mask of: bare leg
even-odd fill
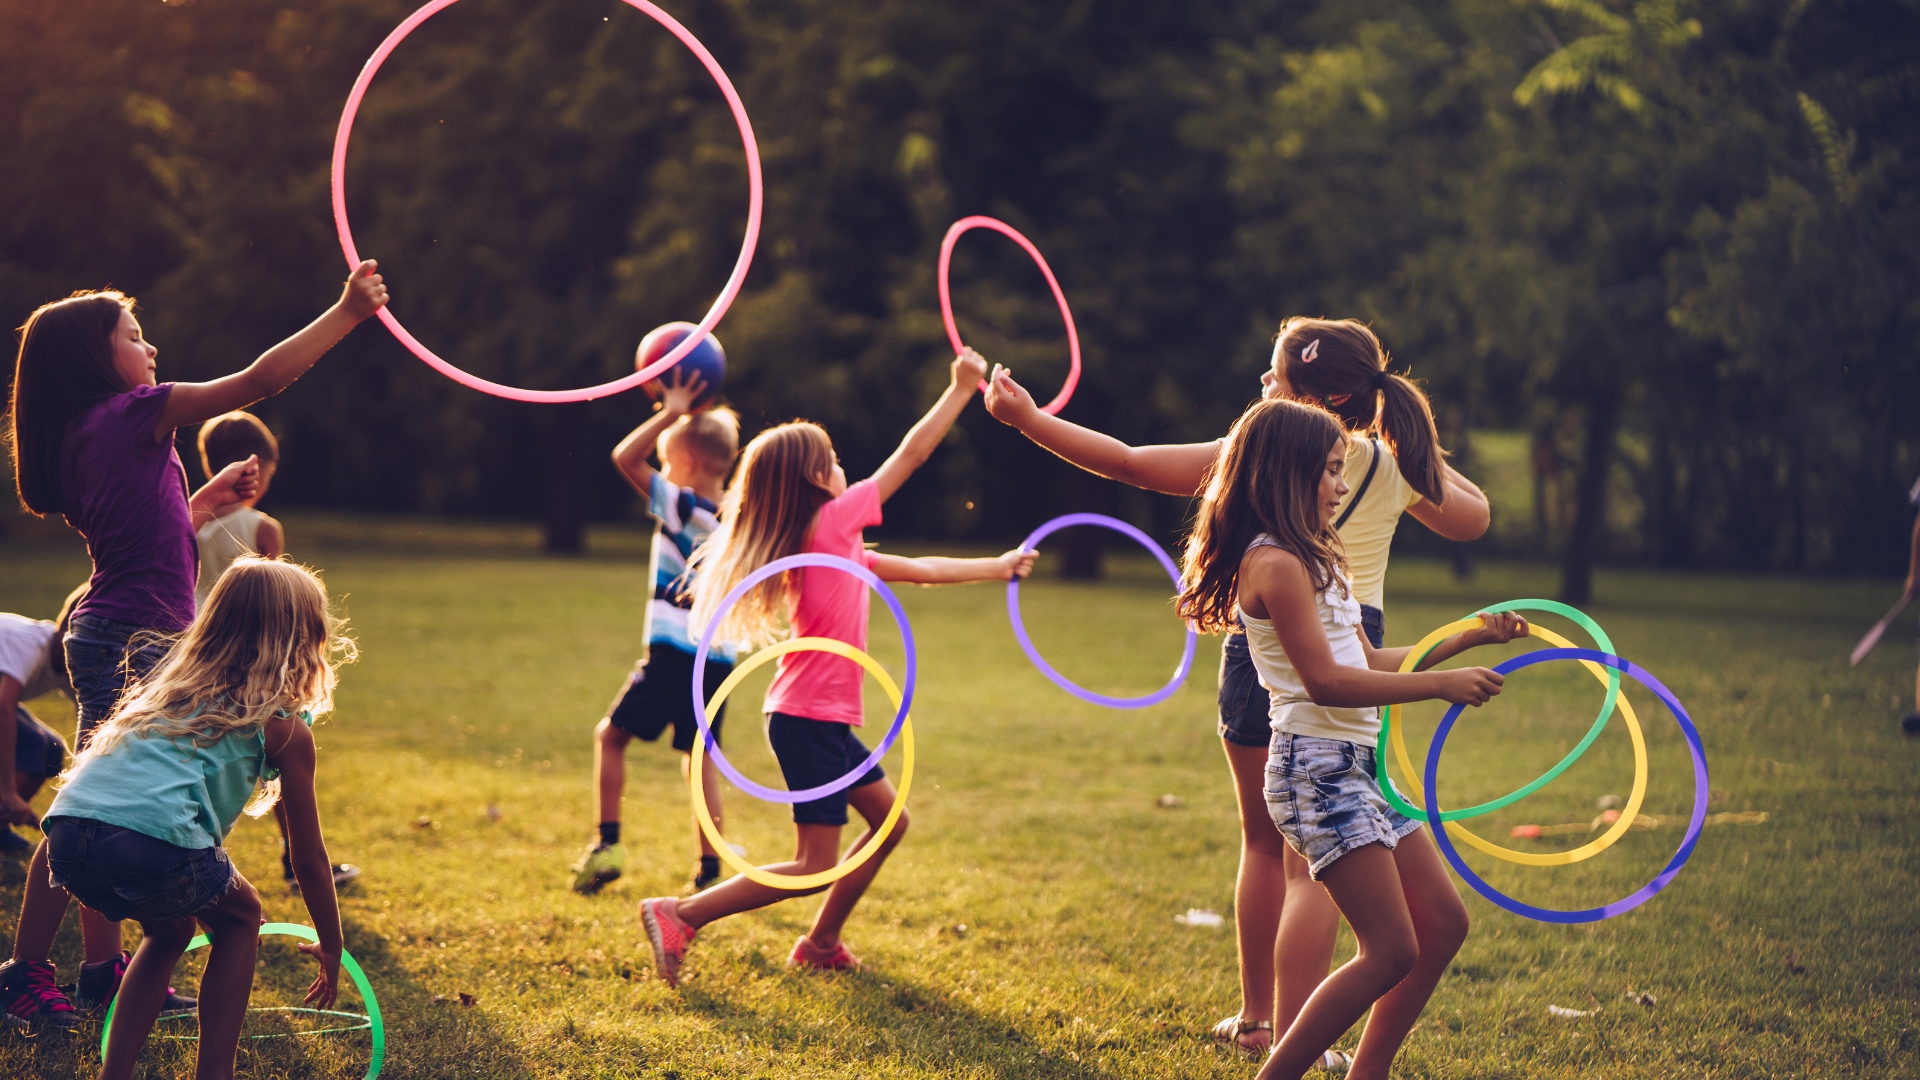
[[[824,891],[827,886],[799,890],[779,888],[760,884],[742,875],[731,878],[677,903],[676,916],[695,929],[727,916],[761,908],[783,900]],[[836,864],[841,826],[799,823],[796,827],[796,854],[792,861],[761,867],[771,873],[794,875],[822,872]]]
[[[719,773],[710,756],[702,756],[702,790],[709,815],[713,820],[716,830],[724,835],[724,816]],[[693,825],[696,840],[703,857],[717,857],[718,853],[696,820]],[[684,754],[680,760],[682,779],[687,778],[691,759],[691,754]]]
[[[881,847],[871,859],[833,884],[807,936],[817,948],[830,950],[839,943],[844,924],[890,854],[905,836],[909,822],[907,814],[903,812],[890,833],[881,842]],[[881,780],[849,790],[849,803],[869,824],[850,851],[862,849],[870,841],[897,799],[895,789],[888,780]]]
[[[1374,1005],[1355,1055],[1349,1080],[1385,1080],[1393,1059],[1421,1013],[1441,977],[1466,938],[1469,926],[1468,914],[1429,835],[1423,828],[1404,837],[1393,852],[1418,945],[1418,959],[1410,973]]]
[[[597,822],[620,822],[625,777],[624,751],[633,736],[604,718],[595,727],[594,765],[597,782]]]
[[[1393,852],[1375,842],[1344,855],[1325,870],[1322,881],[1355,932],[1360,947],[1356,956],[1324,980],[1304,1006],[1258,1074],[1258,1080],[1301,1077],[1314,1062],[1379,999],[1401,982],[1414,968],[1419,958],[1419,945]]]
[[[79,921],[83,944],[83,956],[86,963],[95,963],[114,960],[119,956],[123,948],[121,925],[83,906],[80,910]]]
[[[126,1080],[133,1076],[136,1063],[164,1002],[172,970],[195,932],[192,917],[140,921],[145,935],[124,973],[114,1009],[114,1015],[100,1075],[103,1080]]]
[[[49,960],[51,946],[66,912],[70,899],[65,890],[52,885],[49,879],[48,846],[44,839],[37,848],[30,862],[22,908],[11,959],[22,962]],[[86,912],[83,908],[82,923],[84,929]]]
[[[1275,1021],[1273,1014],[1277,952],[1276,937],[1289,896],[1283,861],[1289,847],[1274,827],[1264,799],[1267,749],[1239,745],[1223,739],[1222,745],[1233,776],[1242,830],[1242,844],[1234,900],[1242,1002],[1239,1016],[1251,1021]],[[1276,1023],[1276,1031],[1285,1027]]]
[[[1285,899],[1274,947],[1274,969],[1277,974],[1275,1024],[1276,1038],[1291,1027],[1307,1001],[1326,977],[1334,957],[1340,913],[1326,889],[1311,879],[1308,862],[1288,846],[1284,854]]]
[[[254,888],[236,873],[234,885],[210,907],[196,914],[211,938],[211,951],[201,980],[199,1003],[200,1037],[195,1075],[196,1080],[232,1080],[238,1041],[250,997],[256,967],[261,905]]]

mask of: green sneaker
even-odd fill
[[[572,868],[575,874],[572,886],[575,891],[587,895],[595,894],[603,885],[619,878],[622,874],[627,856],[624,844],[607,845],[596,841]]]

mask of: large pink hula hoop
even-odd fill
[[[746,111],[730,80],[707,49],[682,24],[647,0],[624,0],[653,18],[677,37],[695,54],[717,83],[727,101],[741,133],[748,169],[750,200],[747,224],[740,253],[725,287],[696,330],[654,364],[623,378],[589,388],[560,391],[528,390],[502,385],[470,374],[443,360],[410,334],[386,306],[377,315],[401,343],[430,366],[455,381],[484,392],[516,400],[547,403],[590,400],[628,390],[657,378],[698,345],[721,319],[737,295],[747,273],[756,246],[762,215],[763,185],[757,145]],[[392,50],[424,21],[457,0],[430,0],[399,25],[372,54],[352,87],[337,130],[331,165],[332,206],[338,235],[350,269],[362,262],[352,236],[346,210],[344,171],[351,127],[369,83]]]
[[[976,215],[963,218],[950,227],[942,243],[938,267],[938,292],[947,334],[955,353],[961,352],[963,346],[954,317],[949,286],[949,269],[952,252],[960,235],[974,228],[988,228],[1010,237],[1032,257],[1042,272],[1058,304],[1064,320],[1070,349],[1070,369],[1061,392],[1041,410],[1053,416],[1068,402],[1081,374],[1081,356],[1075,323],[1063,292],[1048,264],[1035,245],[1011,226],[991,217]],[[988,390],[984,381],[978,385],[982,394]]]

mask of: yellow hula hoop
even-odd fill
[[[1612,846],[1631,826],[1644,800],[1648,778],[1648,759],[1642,731],[1630,702],[1623,694],[1617,700],[1632,742],[1635,760],[1634,784],[1622,814],[1606,833],[1586,845],[1569,851],[1543,854],[1523,852],[1493,844],[1455,822],[1443,822],[1453,836],[1481,851],[1505,861],[1534,866],[1566,865],[1588,859]],[[1434,631],[1411,649],[1400,667],[1401,672],[1411,672],[1419,661],[1445,637],[1483,625],[1476,617],[1456,621]],[[1415,804],[1425,799],[1403,738],[1404,724],[1393,724],[1389,737]],[[1529,634],[1561,648],[1574,648],[1573,643],[1551,630],[1531,624]],[[1609,681],[1604,668],[1590,661],[1580,661],[1604,685]]]
[[[812,874],[791,875],[768,872],[747,862],[723,839],[706,806],[702,774],[705,757],[705,737],[695,738],[689,771],[690,792],[697,823],[723,861],[753,881],[775,888],[804,890],[830,884],[870,861],[901,816],[912,781],[915,753],[911,716],[903,720],[900,742],[903,757],[897,798],[870,842],[828,870]],[[717,715],[720,706],[747,675],[777,657],[796,651],[823,651],[853,660],[870,672],[897,709],[902,700],[901,691],[882,666],[864,651],[833,638],[803,637],[781,642],[762,650],[737,666],[707,702],[708,716]]]

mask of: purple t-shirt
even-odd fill
[[[174,385],[142,386],[94,404],[73,423],[62,446],[62,480],[65,519],[85,537],[94,568],[89,591],[74,612],[172,632],[184,629],[194,617],[199,548],[190,520],[185,471],[170,438],[157,442],[153,435]]]

